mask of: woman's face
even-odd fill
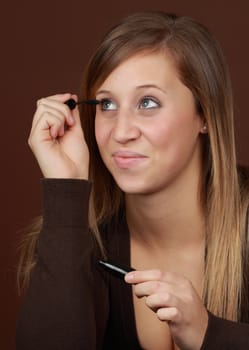
[[[96,140],[103,161],[120,188],[126,193],[150,193],[161,190],[170,185],[186,172],[195,172],[200,165],[200,138],[203,122],[201,118],[197,113],[193,96],[190,90],[180,81],[171,56],[165,53],[147,53],[134,55],[119,65],[107,78],[97,91],[96,98],[102,102],[96,108],[95,130]]]

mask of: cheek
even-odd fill
[[[201,123],[200,121],[200,117],[197,115],[182,113],[175,114],[171,115],[165,120],[158,124],[154,124],[154,126],[150,132],[150,139],[156,147],[159,152],[167,152],[167,156],[170,158],[175,158],[181,157],[187,154],[192,152],[198,138]]]
[[[96,115],[95,122],[95,136],[97,144],[100,150],[106,144],[108,136],[108,131],[106,127],[100,120]]]
[[[145,132],[148,135],[148,139],[156,146],[160,148],[163,148],[168,145],[172,144],[173,141],[178,139],[180,123],[175,119],[177,118],[171,118],[171,116],[167,115],[166,117],[164,116],[149,126]]]

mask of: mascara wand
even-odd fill
[[[120,278],[123,279],[124,277],[128,272],[135,271],[135,269],[129,266],[118,264],[108,261],[99,260],[99,264],[105,269],[111,273],[115,276]]]
[[[71,98],[72,99],[67,100],[65,103],[69,108],[71,110],[75,109],[76,105],[82,104],[86,104],[94,106],[100,103],[100,101],[95,99],[88,100],[84,100],[76,102],[75,100]]]

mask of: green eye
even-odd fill
[[[149,109],[158,108],[160,106],[159,102],[154,99],[154,98],[149,97],[145,97],[141,100],[140,107],[142,109]]]
[[[110,99],[103,99],[103,101],[102,99],[100,103],[101,107],[101,110],[104,111],[109,111],[116,110],[117,108],[116,104]]]

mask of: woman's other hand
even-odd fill
[[[176,345],[183,350],[199,350],[202,346],[208,323],[208,314],[198,294],[189,280],[177,274],[164,272],[160,270],[148,270],[144,271],[134,271],[126,274],[125,279],[126,282],[134,285],[134,291],[137,297],[141,298],[145,296],[145,301],[147,306],[156,313],[159,320],[167,322],[169,326],[171,334]]]
[[[28,142],[38,162],[44,177],[51,178],[72,178],[87,179],[89,168],[89,154],[82,130],[78,108],[75,108],[72,112],[64,102],[71,98],[77,100],[77,96],[68,94],[60,94],[41,99],[37,101],[37,109],[34,115],[31,131]]]

